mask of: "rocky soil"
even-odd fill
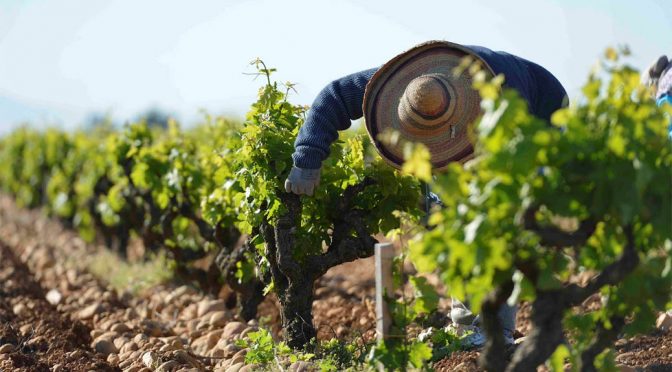
[[[235,341],[262,326],[271,329],[277,336],[280,331],[277,301],[269,297],[260,307],[258,320],[243,322],[236,318],[234,309],[228,308],[225,296],[218,298],[201,293],[191,286],[172,283],[157,286],[137,295],[116,291],[88,272],[82,262],[102,248],[84,242],[75,234],[41,212],[19,209],[8,197],[0,196],[0,370],[17,371],[200,371],[207,370],[240,372],[257,370],[257,366],[243,364],[247,350],[235,346]],[[363,343],[375,338],[373,259],[366,259],[334,268],[317,283],[314,319],[320,339],[358,340]],[[672,371],[672,319],[660,318],[661,326],[667,320],[669,324],[651,335],[617,341],[618,363],[633,370]],[[471,351],[455,353],[434,365],[437,371],[476,371],[478,352]],[[523,305],[518,318],[518,336],[522,336],[529,327],[529,307]],[[285,370],[306,371],[315,368],[309,363],[297,362]],[[450,303],[443,299],[440,306],[446,310]]]

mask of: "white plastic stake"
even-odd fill
[[[391,323],[392,322],[388,305],[385,299],[385,295],[391,297],[394,293],[394,289],[392,269],[394,254],[394,246],[390,243],[379,243],[375,245],[375,269],[376,291],[376,312],[377,324],[376,328],[378,340],[383,340],[388,337]]]

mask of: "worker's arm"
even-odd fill
[[[319,185],[321,162],[328,157],[331,144],[338,138],[338,131],[348,129],[351,124],[351,120],[357,120],[363,116],[362,107],[365,89],[368,82],[378,68],[374,68],[343,77],[328,84],[317,96],[308,112],[306,120],[301,128],[295,141],[295,150],[292,156],[294,164],[285,183],[285,191],[300,194],[312,195],[314,190]]]

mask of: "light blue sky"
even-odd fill
[[[326,83],[345,74],[382,64],[396,54],[422,41],[437,39],[484,46],[513,53],[542,64],[556,75],[572,95],[576,95],[590,67],[606,46],[627,43],[634,52],[632,63],[643,68],[658,55],[672,52],[672,3],[668,0],[553,0],[397,1],[257,0],[235,1],[209,0],[177,1],[153,0],[0,0],[0,134],[24,119],[42,125],[50,121],[70,127],[79,124],[90,111],[110,112],[119,120],[127,119],[154,105],[164,108],[188,123],[197,119],[200,107],[215,113],[243,115],[256,95],[260,82],[242,73],[253,71],[247,63],[258,56],[278,70],[277,79],[296,81],[299,94],[293,97],[294,102],[308,104]]]

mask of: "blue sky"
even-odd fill
[[[276,78],[297,83],[298,94],[293,97],[295,103],[309,104],[322,87],[330,81],[346,74],[382,64],[396,54],[420,42],[433,39],[443,39],[466,44],[476,44],[517,54],[541,64],[554,73],[575,97],[589,69],[606,46],[627,43],[634,52],[631,63],[642,68],[660,54],[672,54],[672,4],[667,0],[611,1],[548,0],[402,1],[253,0],[237,1],[207,0],[181,1],[140,0],[0,0],[0,134],[22,121],[29,121],[38,125],[53,123],[66,127],[75,127],[91,112],[109,112],[119,120],[125,120],[152,106],[162,107],[187,123],[198,119],[200,110],[242,116],[252,102],[261,83],[244,74],[253,70],[247,63],[258,56],[279,70]]]

